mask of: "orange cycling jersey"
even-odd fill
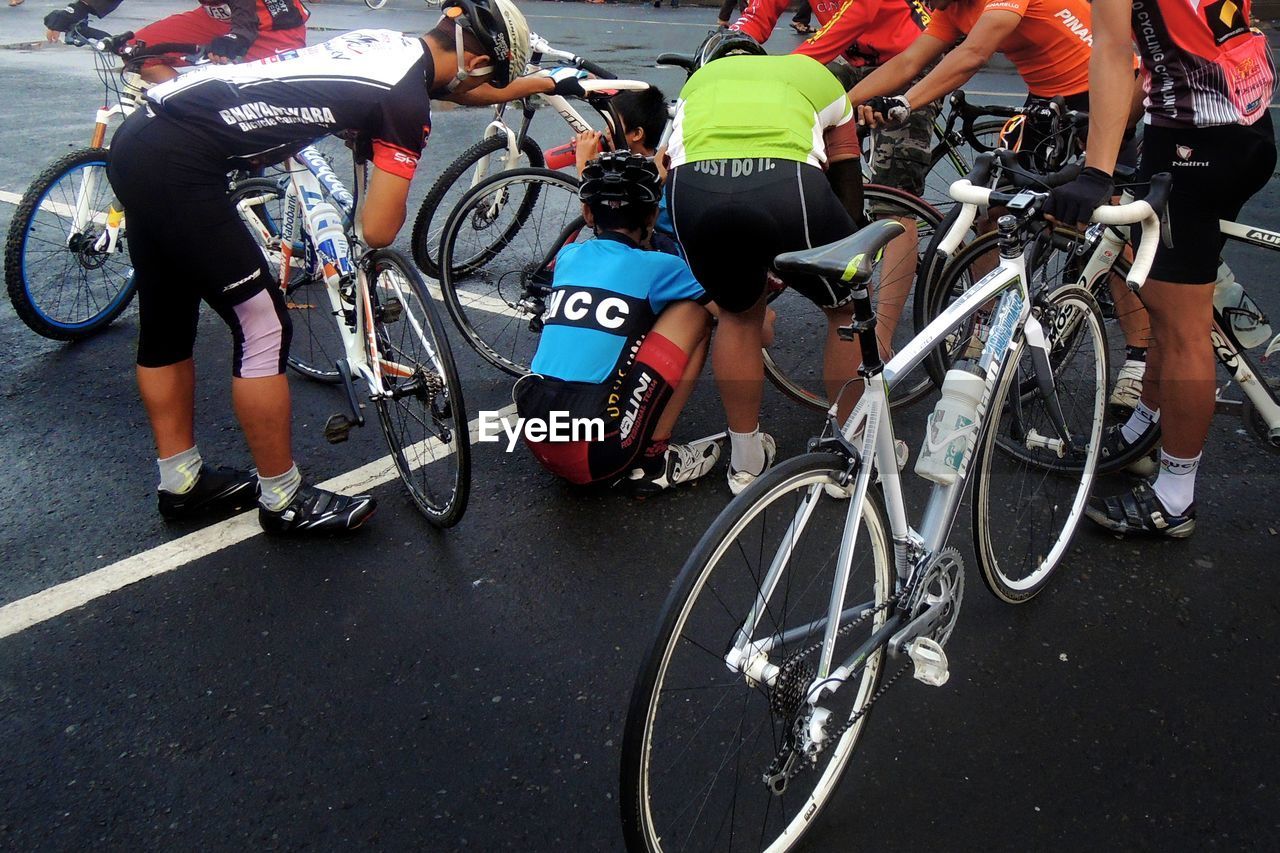
[[[981,15],[989,11],[1007,11],[1020,16],[1021,20],[1014,31],[1000,44],[1000,50],[1013,63],[1032,95],[1048,98],[1082,93],[1088,90],[1088,68],[1092,47],[1091,7],[1086,0],[959,0],[943,11],[935,10],[925,33],[949,44],[959,41],[970,32]]]
[[[923,0],[812,0],[811,5],[821,25],[817,33],[792,51],[826,63],[842,55],[853,65],[879,65],[898,54],[917,37],[928,22],[930,13]],[[792,0],[750,0],[744,12],[732,27],[764,43],[772,32],[779,18]]]

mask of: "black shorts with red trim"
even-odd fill
[[[600,383],[571,382],[535,374],[523,377],[516,385],[513,395],[520,418],[551,421],[552,413],[566,413],[569,418],[599,419],[603,425],[603,438],[595,440],[527,442],[534,456],[548,471],[572,483],[582,485],[612,481],[630,472],[652,437],[658,421],[687,364],[688,355],[669,339],[652,331],[634,345],[617,370],[615,381]]]

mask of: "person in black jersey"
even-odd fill
[[[284,371],[290,336],[288,312],[259,247],[243,226],[227,195],[227,171],[276,163],[309,142],[333,132],[353,132],[371,152],[372,167],[359,225],[370,247],[389,246],[404,222],[409,185],[430,129],[430,98],[457,99],[484,86],[499,92],[526,68],[529,55],[528,25],[510,0],[446,0],[439,24],[421,39],[390,31],[362,30],[260,62],[204,68],[150,89],[146,106],[125,121],[114,140],[107,175],[128,212],[128,240],[139,298],[138,383],[156,441],[160,472],[159,509],[167,519],[248,506],[258,497],[260,522],[268,532],[301,533],[350,530],[360,526],[375,509],[372,496],[341,496],[303,484],[291,451],[289,393]],[[234,344],[232,399],[257,469],[256,473],[203,466],[194,435],[194,342],[200,301],[208,303],[231,328]]]

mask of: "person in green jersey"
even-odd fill
[[[712,353],[713,369],[727,416],[731,447],[729,487],[736,495],[770,465],[776,450],[774,439],[759,430],[759,413],[763,392],[762,325],[766,310],[766,277],[777,254],[830,243],[853,234],[856,226],[825,178],[824,131],[852,120],[852,107],[839,80],[822,64],[804,55],[767,56],[760,45],[744,33],[729,31],[711,35],[698,52],[700,66],[681,91],[668,148],[669,172],[666,191],[675,231],[695,275],[721,310]],[[855,372],[859,359],[855,343],[840,341],[836,329],[851,322],[851,294],[816,277],[791,276],[785,282],[824,310],[828,319],[824,364],[824,383],[832,398]]]

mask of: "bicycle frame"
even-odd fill
[[[751,641],[765,614],[767,603],[787,567],[792,552],[784,547],[776,554],[760,586],[760,595],[724,658],[731,670],[741,668],[750,679],[772,683],[778,669],[767,661],[767,650],[788,638],[821,630],[823,638],[816,676],[810,686],[808,702],[816,702],[823,692],[844,682],[872,652],[898,632],[903,618],[899,612],[833,670],[834,645],[839,628],[867,611],[872,604],[842,607],[852,567],[854,546],[861,524],[861,509],[875,472],[879,470],[894,548],[898,593],[905,589],[932,556],[945,545],[966,487],[972,458],[987,425],[988,408],[1006,363],[1014,363],[1023,344],[1043,350],[1047,366],[1048,343],[1043,329],[1031,312],[1024,251],[1015,258],[1001,258],[1000,265],[972,287],[890,360],[881,373],[866,376],[864,393],[840,430],[844,445],[857,451],[859,463],[838,554],[829,612],[824,619],[791,629],[786,636]],[[990,330],[978,363],[987,381],[974,426],[974,436],[961,461],[958,476],[953,485],[933,485],[918,533],[908,523],[895,450],[889,396],[895,382],[921,363],[932,349],[994,299],[998,300]],[[796,534],[807,524],[822,488],[815,485],[788,529],[784,540],[795,541]],[[835,418],[834,403],[829,416]]]

